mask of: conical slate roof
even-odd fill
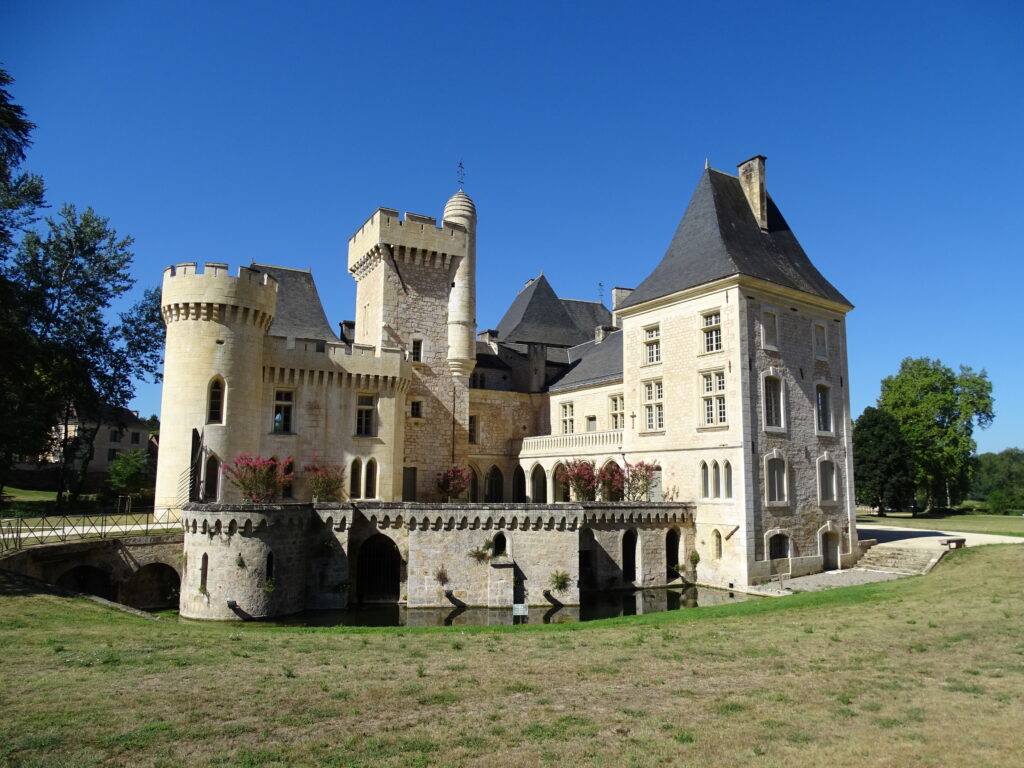
[[[307,271],[254,263],[253,268],[267,273],[278,281],[278,295],[276,311],[269,335],[274,336],[336,341],[337,337],[328,322],[311,273]]]
[[[767,229],[762,232],[751,210],[738,178],[712,169],[706,168],[664,257],[655,269],[622,304],[622,308],[636,305],[726,277],[739,274],[761,279],[852,307],[850,303],[812,264],[773,201],[768,197]]]
[[[542,273],[530,282],[517,296],[497,326],[498,340],[507,343],[536,343],[560,347],[571,347],[593,339],[596,325],[611,325],[611,314],[601,303],[559,299]]]

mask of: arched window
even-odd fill
[[[206,459],[203,489],[203,501],[208,502],[215,502],[219,499],[220,481],[220,463],[217,457],[213,453]]]
[[[722,556],[723,542],[721,534],[716,528],[712,533],[713,555],[713,559],[720,560]]]
[[[787,480],[786,463],[780,451],[774,451],[766,458],[765,468],[766,501],[770,504],[783,504],[787,502]]]
[[[540,465],[536,465],[531,473],[531,503],[547,503],[546,490],[546,473]]]
[[[567,471],[564,465],[558,463],[553,471],[553,476],[554,484],[553,493],[555,502],[568,502],[570,499],[570,490]]]
[[[376,483],[377,477],[377,465],[375,459],[370,459],[366,465],[366,472],[364,488],[365,494],[365,498],[369,499],[373,499],[377,497]]]
[[[361,490],[362,470],[361,460],[357,458],[352,461],[350,472],[350,498],[356,499],[362,496]]]
[[[526,482],[525,473],[522,467],[517,466],[514,471],[512,481],[512,501],[515,503],[523,503],[527,501],[526,488]]]
[[[720,467],[717,461],[712,461],[712,494],[714,498],[719,498],[721,495],[721,474]]]
[[[700,464],[701,482],[701,498],[708,498],[710,495],[710,491],[709,470],[707,465],[703,460]]]
[[[208,577],[208,569],[209,563],[208,554],[204,553],[201,560],[200,581],[200,592],[205,593],[207,592]]]
[[[470,466],[471,477],[468,492],[468,502],[475,503],[480,501],[480,484],[479,475],[475,467]]]
[[[503,474],[495,464],[489,470],[486,478],[484,502],[503,502]]]
[[[268,552],[266,560],[266,579],[268,582],[274,578],[274,557],[272,552]]]
[[[223,379],[216,377],[209,384],[208,397],[207,424],[224,424],[225,385]]]
[[[770,559],[781,559],[790,557],[790,542],[789,537],[781,533],[779,533],[772,536],[769,540],[769,555]]]
[[[496,557],[507,553],[507,541],[505,536],[503,533],[499,533],[494,536],[492,544],[492,556]]]
[[[732,498],[733,494],[733,489],[732,485],[733,481],[732,472],[732,468],[730,462],[726,461],[724,464],[724,498]]]

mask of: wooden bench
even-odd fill
[[[948,549],[956,549],[963,548],[966,543],[966,539],[961,537],[950,537],[948,538],[940,539],[939,543],[947,546]]]

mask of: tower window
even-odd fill
[[[780,378],[773,376],[766,376],[763,380],[764,406],[764,423],[766,428],[783,428],[782,400],[782,383]]]
[[[831,402],[830,387],[826,385],[816,385],[816,410],[817,430],[820,432],[831,432],[833,428],[832,421]]]
[[[411,401],[410,406],[410,418],[422,418],[422,401]]]
[[[476,415],[469,415],[468,420],[468,442],[471,444],[477,444],[478,440],[478,420]]]
[[[415,339],[412,341],[411,352],[411,358],[412,362],[422,362],[423,356],[423,343],[422,339]]]
[[[572,434],[574,431],[574,406],[572,402],[561,404],[561,434]]]
[[[762,314],[762,346],[767,349],[772,349],[774,350],[778,348],[778,314],[773,310],[764,310]]]
[[[223,380],[219,378],[214,378],[210,385],[208,395],[208,405],[207,424],[222,424],[224,415],[224,400],[225,388]]]
[[[359,395],[357,398],[356,431],[356,436],[375,436],[375,397],[372,395]]]
[[[275,390],[273,433],[292,433],[292,418],[293,392],[289,390]]]

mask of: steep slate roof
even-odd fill
[[[559,299],[543,274],[531,281],[517,296],[497,326],[499,341],[511,343],[537,343],[561,347],[575,346],[592,338],[596,324],[611,325],[611,316],[607,309],[599,303]]]
[[[632,306],[736,274],[758,278],[850,306],[850,302],[820,274],[808,258],[772,199],[768,196],[767,231],[760,229],[737,177],[708,168],[703,174],[664,257],[655,269],[623,303],[622,307]]]
[[[548,388],[553,392],[588,385],[593,385],[622,379],[623,374],[622,339],[623,335],[619,330],[606,336],[602,342],[590,341],[569,350],[571,364],[568,372]]]
[[[328,322],[311,273],[306,271],[266,265],[254,264],[251,268],[267,273],[278,281],[279,285],[275,317],[269,332],[270,336],[337,341],[337,337]]]

